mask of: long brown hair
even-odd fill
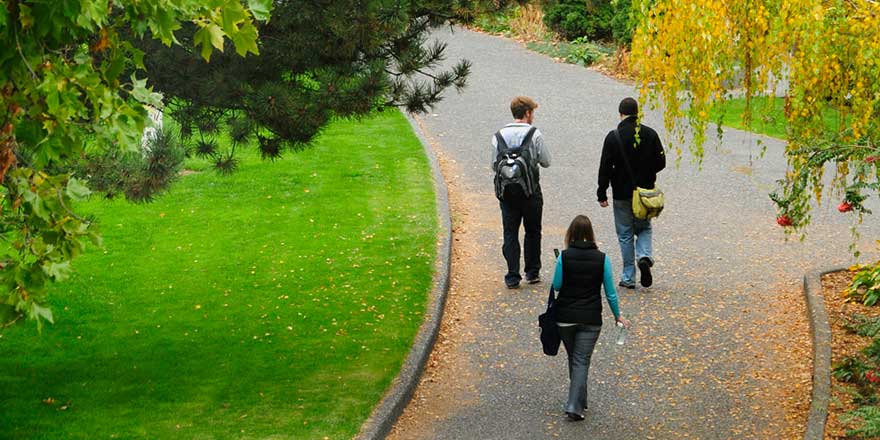
[[[595,238],[594,233],[590,219],[584,215],[577,215],[572,221],[565,234],[565,246],[566,248],[575,242],[582,241],[594,242]]]

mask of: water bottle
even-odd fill
[[[616,323],[618,330],[616,342],[617,345],[624,345],[626,339],[627,331],[627,330],[623,323],[619,322]]]

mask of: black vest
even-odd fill
[[[598,250],[594,242],[579,241],[572,244],[562,252],[562,264],[563,282],[556,301],[557,313],[556,318],[557,322],[596,325],[602,325],[601,286],[603,282],[605,254]]]

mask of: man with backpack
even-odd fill
[[[492,164],[496,196],[500,202],[503,226],[503,245],[502,250],[508,269],[504,279],[506,286],[511,289],[518,288],[522,278],[520,271],[520,256],[521,252],[519,237],[520,224],[524,225],[525,233],[523,242],[524,266],[526,282],[532,284],[540,282],[541,223],[542,219],[543,198],[541,194],[539,165],[546,168],[550,166],[551,156],[544,144],[542,133],[532,126],[535,110],[538,106],[530,97],[518,96],[511,101],[510,108],[515,122],[503,126],[492,138],[493,153]]]
[[[657,173],[665,168],[665,153],[657,132],[647,126],[638,123],[638,102],[629,96],[619,103],[620,122],[616,130],[611,131],[605,138],[599,167],[597,198],[601,207],[608,207],[607,190],[610,182],[613,195],[613,210],[616,231],[622,254],[623,270],[619,286],[631,289],[635,288],[635,272],[636,260],[640,273],[640,283],[645,287],[650,287],[653,283],[651,268],[654,263],[652,248],[652,231],[650,218],[640,219],[633,214],[633,192],[636,187],[648,189],[655,188]]]

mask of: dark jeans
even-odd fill
[[[559,326],[560,335],[568,356],[568,363],[570,382],[568,397],[564,411],[582,415],[584,410],[587,406],[587,388],[589,369],[592,355],[602,326],[578,324],[573,326]]]
[[[541,226],[543,202],[542,194],[536,193],[529,198],[506,199],[500,202],[503,226],[503,242],[502,251],[507,263],[508,271],[505,277],[505,282],[509,285],[518,283],[521,279],[520,268],[520,257],[521,251],[519,239],[520,224],[524,225],[525,233],[523,242],[525,270],[527,278],[534,278],[538,276],[541,268],[540,254],[541,250]]]

